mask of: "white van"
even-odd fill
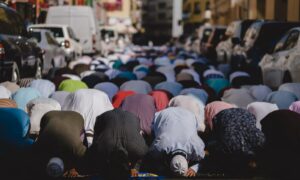
[[[99,28],[96,21],[94,13],[91,7],[87,6],[55,6],[49,8],[48,13],[46,19],[46,24],[54,24],[69,25],[74,31],[76,35],[79,39],[82,45],[84,54],[91,54],[95,53],[100,50],[100,35]]]

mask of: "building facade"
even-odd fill
[[[265,19],[283,21],[300,21],[300,0],[210,0],[211,4],[212,18],[212,22],[215,24],[221,24],[226,25],[232,21],[240,19]]]

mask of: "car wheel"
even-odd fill
[[[37,79],[41,79],[42,77],[42,63],[40,58],[38,58],[36,64],[36,69],[35,78]]]
[[[16,83],[20,82],[20,75],[18,66],[16,62],[14,62],[13,65],[12,72],[12,76],[11,81]]]
[[[283,79],[283,83],[287,83],[292,82],[292,80],[291,75],[289,71],[285,71]]]

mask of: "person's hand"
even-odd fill
[[[63,176],[69,178],[75,178],[79,176],[79,174],[76,170],[75,168],[74,168],[70,170],[66,172],[65,172]]]
[[[186,173],[186,177],[195,177],[196,176],[196,172],[191,168],[190,167]]]
[[[131,177],[138,177],[138,171],[135,169],[131,169]]]

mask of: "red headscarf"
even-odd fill
[[[156,110],[159,111],[160,111],[166,108],[167,107],[170,100],[167,93],[165,91],[157,90],[155,91],[153,91],[148,94],[153,97],[155,102]]]
[[[113,107],[116,108],[117,108],[121,105],[123,101],[126,97],[137,93],[133,91],[119,91],[113,98],[112,103],[113,101]]]

